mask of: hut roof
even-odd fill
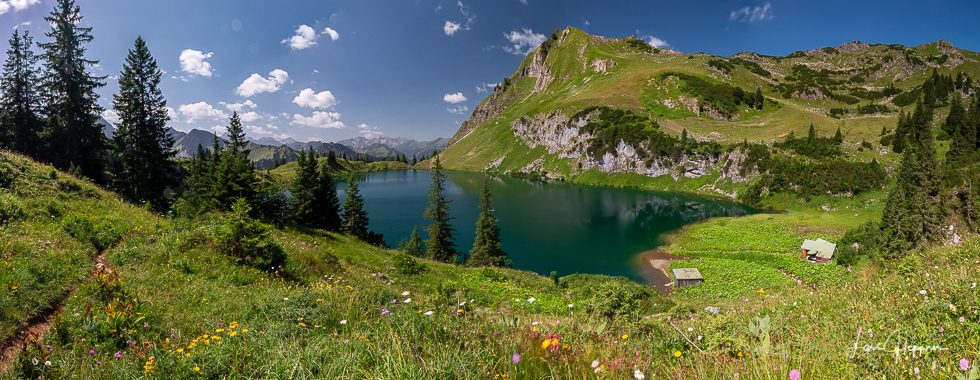
[[[702,276],[697,268],[677,268],[672,270],[674,275],[675,279],[680,280],[703,280]]]
[[[836,250],[836,244],[830,242],[819,238],[815,240],[804,240],[801,248],[815,254],[818,258],[831,259]]]

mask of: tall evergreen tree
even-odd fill
[[[44,112],[49,130],[47,138],[49,146],[44,156],[58,168],[77,168],[80,173],[98,181],[104,180],[104,152],[106,143],[102,128],[97,122],[103,109],[99,106],[96,90],[104,85],[104,78],[93,75],[88,70],[99,62],[85,58],[85,45],[93,40],[90,27],[84,27],[80,10],[73,0],[57,0],[54,10],[44,19],[52,28],[46,35],[51,41],[39,45],[44,49],[45,75],[43,82],[43,95],[46,103]]]
[[[212,155],[216,154],[220,154],[220,145],[214,151],[210,151],[198,144],[196,153],[192,158],[185,186],[185,191],[181,194],[181,198],[188,208],[182,208],[182,211],[194,213],[199,213],[211,209],[213,206],[211,194],[213,189],[214,168]]]
[[[368,240],[371,236],[368,228],[369,222],[368,214],[364,208],[364,201],[360,194],[359,189],[358,182],[354,174],[350,174],[347,179],[346,197],[344,204],[342,230],[347,233],[363,240]]]
[[[458,258],[455,243],[455,231],[450,223],[451,217],[449,213],[450,200],[446,198],[444,193],[446,178],[438,155],[433,160],[431,171],[432,181],[429,192],[428,206],[423,215],[433,223],[426,229],[429,236],[425,243],[427,256],[433,259],[445,262],[457,262]]]
[[[882,232],[887,254],[893,257],[936,240],[940,229],[941,215],[935,198],[938,192],[938,182],[934,143],[931,128],[932,108],[920,101],[912,115],[906,118],[909,129],[909,134],[903,154],[895,187],[888,197],[882,219]]]
[[[814,125],[811,123],[808,130],[807,141],[810,143],[814,142],[817,138],[817,136]]]
[[[943,125],[945,131],[952,137],[952,141],[950,149],[946,155],[946,160],[947,164],[957,164],[973,155],[976,148],[976,135],[971,122],[968,118],[967,112],[963,106],[959,96],[957,95],[952,97],[949,113]]]
[[[325,163],[318,166],[320,167],[314,183],[313,192],[313,204],[314,208],[317,212],[312,221],[313,226],[319,228],[332,231],[339,231],[341,226],[340,211],[340,204],[333,177],[329,174],[329,166]],[[371,234],[372,238],[378,237]],[[371,243],[378,243],[375,240]]]
[[[843,138],[841,129],[842,128],[838,127],[833,138],[833,141],[838,144],[840,144],[843,142]]]
[[[314,218],[317,212],[313,204],[314,193],[313,193],[317,175],[316,166],[316,160],[311,149],[309,150],[301,150],[297,155],[297,165],[296,176],[293,181],[292,186],[292,195],[291,200],[293,213],[292,217],[295,222],[302,225],[311,226]]]
[[[166,125],[169,120],[167,104],[159,86],[162,74],[142,37],[137,37],[126,58],[119,80],[119,93],[114,96],[114,107],[120,119],[113,141],[113,145],[120,172],[114,173],[114,182],[116,189],[133,202],[148,202],[159,210],[166,210],[169,202],[164,193],[177,183],[177,170],[175,159],[174,140],[167,131]]]
[[[500,231],[497,220],[494,214],[492,203],[492,197],[487,183],[485,181],[481,197],[480,214],[477,220],[476,225],[474,244],[466,261],[467,265],[474,266],[484,266],[507,267],[512,266],[512,262],[502,248],[502,244],[500,240]]]
[[[239,115],[234,111],[227,128],[228,142],[220,156],[220,163],[217,169],[215,185],[215,199],[219,208],[227,211],[238,198],[252,200],[257,192],[255,188],[257,180],[253,165],[248,158],[249,150],[246,149],[247,143]]]
[[[33,41],[27,30],[21,32],[15,29],[9,41],[9,46],[0,81],[0,147],[9,148],[37,158],[41,144],[40,136],[43,126],[39,113],[41,101],[37,88],[39,73],[37,65],[38,58],[32,49]]]

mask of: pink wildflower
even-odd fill
[[[797,369],[792,369],[789,373],[789,379],[792,380],[800,380],[801,376],[801,374],[799,370]]]
[[[969,360],[965,358],[961,358],[961,359],[959,362],[959,366],[960,370],[965,371],[967,371],[969,368],[969,364],[970,364]]]
[[[520,354],[515,352],[512,356],[512,362],[515,364],[519,363],[521,360],[521,356]]]

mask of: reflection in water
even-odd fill
[[[712,217],[745,215],[756,211],[737,203],[682,194],[574,185],[464,172],[448,172],[447,195],[451,202],[452,223],[458,234],[458,249],[466,253],[472,244],[474,223],[478,215],[479,194],[485,181],[489,181],[500,223],[503,245],[517,267],[545,274],[555,270],[561,274],[580,273],[595,273],[626,276],[638,280],[642,278],[635,266],[635,255],[658,246],[662,236],[688,224]],[[371,220],[371,228],[384,234],[389,245],[394,246],[408,236],[413,226],[418,226],[424,237],[424,228],[429,222],[421,217],[426,205],[430,174],[425,171],[391,171],[365,174],[361,188]]]

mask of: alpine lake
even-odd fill
[[[472,246],[482,187],[487,182],[493,197],[494,210],[499,222],[503,247],[517,269],[530,270],[546,276],[553,271],[561,275],[584,273],[622,276],[641,282],[651,282],[637,258],[641,253],[651,251],[664,244],[665,237],[687,225],[713,217],[742,216],[760,211],[732,201],[680,193],[579,185],[461,171],[445,171],[447,176],[446,191],[457,239],[457,250],[465,255]],[[383,234],[389,247],[396,247],[410,236],[413,227],[417,227],[423,241],[427,236],[425,229],[431,222],[422,217],[427,204],[431,173],[423,170],[402,170],[365,173],[360,175],[360,188],[370,219],[370,228]],[[343,201],[345,183],[338,182],[339,195]]]

